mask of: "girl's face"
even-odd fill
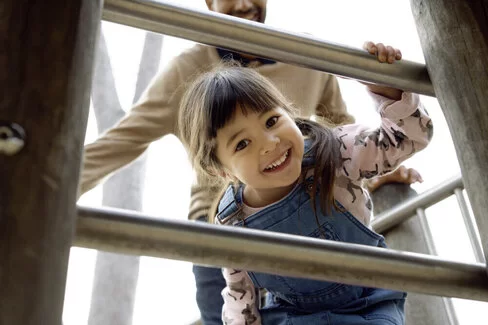
[[[254,113],[249,110],[245,114],[241,108],[237,108],[233,119],[222,128],[217,131],[217,157],[224,167],[226,175],[236,178],[246,185],[245,191],[260,199],[253,201],[259,204],[269,204],[280,198],[280,194],[286,193],[295,184],[301,173],[301,167],[304,150],[304,138],[294,121],[284,109],[277,108],[261,113]],[[253,198],[246,197],[246,201],[252,205]]]

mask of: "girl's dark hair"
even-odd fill
[[[303,135],[311,139],[311,151],[314,157],[314,163],[313,167],[314,181],[310,190],[311,194],[312,205],[315,211],[315,194],[318,186],[320,190],[320,206],[321,210],[324,214],[331,211],[332,206],[337,207],[335,203],[333,192],[337,170],[342,167],[342,157],[340,151],[340,143],[333,133],[332,129],[310,120],[299,118],[295,118],[296,123]],[[306,174],[307,170],[305,167],[302,171],[302,175]]]
[[[198,173],[203,173],[216,179],[216,171],[222,170],[222,166],[216,155],[216,141],[217,131],[228,123],[234,116],[236,109],[241,108],[245,113],[250,112],[262,113],[280,107],[286,111],[293,117],[297,116],[295,108],[270,81],[252,69],[226,64],[201,75],[194,81],[186,91],[181,101],[178,119],[178,126],[180,138],[186,148],[192,164]],[[309,120],[299,118],[295,118],[297,124],[302,133],[312,141],[312,151],[315,155],[313,194],[320,187],[320,205],[324,214],[334,204],[333,191],[336,170],[341,166],[341,157],[338,142],[331,129]]]

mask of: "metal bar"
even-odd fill
[[[453,194],[455,188],[463,188],[463,182],[461,174],[450,179],[431,189],[424,192],[419,195],[400,204],[387,211],[376,216],[372,222],[372,228],[379,233],[383,233],[414,215],[418,208],[426,208],[440,201]]]
[[[481,246],[481,242],[478,235],[477,228],[471,215],[468,209],[467,204],[464,197],[462,188],[458,188],[454,190],[463,218],[468,234],[475,257],[476,261],[480,263],[484,263],[485,261],[483,250]]]
[[[420,208],[416,210],[416,214],[419,219],[423,234],[424,238],[425,238],[427,243],[428,251],[431,255],[438,255],[436,250],[435,245],[431,231],[427,219],[424,209]],[[450,325],[458,325],[459,321],[455,312],[454,306],[451,298],[443,297],[442,298],[446,310]]]
[[[452,325],[459,325],[459,320],[456,313],[452,299],[453,298],[443,297],[442,298],[447,312],[447,316],[449,319],[449,324]]]
[[[75,245],[85,247],[129,254],[144,255],[190,261],[198,264],[222,266],[284,275],[345,283],[410,291],[428,294],[478,300],[488,301],[488,278],[483,264],[469,264],[443,260],[432,256],[403,252],[398,252],[387,249],[317,239],[234,227],[224,227],[197,222],[156,219],[138,213],[121,210],[79,207],[77,230]]]
[[[420,208],[416,210],[416,215],[419,219],[423,234],[427,244],[427,247],[429,254],[433,255],[437,255],[437,252],[431,231],[427,219],[425,212],[425,210],[421,208]]]
[[[255,55],[365,81],[387,85],[401,89],[431,96],[436,96],[425,65],[405,60],[392,64],[379,64],[375,58],[364,51],[332,43],[328,43],[309,35],[282,31],[267,25],[209,11],[201,11],[171,4],[151,1],[117,0],[105,0],[104,4],[103,19],[108,21],[194,41],[214,46],[222,47]]]

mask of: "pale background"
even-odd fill
[[[401,48],[404,59],[424,63],[422,52],[411,13],[408,0],[340,0],[269,0],[266,24],[295,32],[306,32],[332,42],[360,48],[367,39]],[[133,321],[133,325],[187,324],[198,318],[199,314],[194,298],[195,292],[191,263],[145,257],[141,260]],[[153,215],[182,220],[186,219],[191,178],[191,169],[187,161],[183,147],[174,136],[169,135],[151,145],[148,154],[143,212]],[[459,167],[448,128],[436,99],[428,97],[421,97],[434,121],[434,137],[430,146],[425,150],[406,162],[406,166],[415,168],[422,173],[425,183],[412,186],[420,193],[459,173]],[[106,39],[120,102],[125,110],[129,111],[134,93],[136,77],[145,32],[129,27],[103,22],[102,29]],[[443,258],[467,262],[475,262],[455,198],[451,198],[427,210],[427,214],[438,252]],[[89,311],[96,251],[73,247],[70,258],[63,320],[65,325],[86,325]],[[373,125],[378,120],[364,87],[356,82],[340,79],[341,88],[349,110],[356,118],[358,122]],[[486,314],[481,313],[488,305],[480,302],[455,299],[454,304],[461,325],[486,324]],[[164,36],[160,69],[173,57],[194,44],[188,41]],[[97,187],[79,200],[80,205],[101,206],[101,187]],[[85,143],[95,141],[97,134],[96,123],[91,109]],[[179,0],[177,4],[203,10],[207,9],[204,0]]]

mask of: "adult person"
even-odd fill
[[[300,117],[308,118],[314,115],[320,120],[336,125],[348,124],[354,122],[354,118],[348,113],[339,88],[337,80],[334,76],[321,72],[253,56],[243,53],[237,53],[223,49],[197,44],[173,59],[154,78],[139,100],[122,120],[92,143],[85,147],[83,168],[80,183],[80,195],[95,187],[102,179],[124,166],[130,163],[142,154],[152,142],[167,134],[177,134],[176,125],[180,100],[188,84],[202,73],[208,71],[221,61],[231,59],[240,61],[242,65],[252,68],[269,79],[294,103],[301,108]],[[194,270],[197,292],[197,301],[204,325],[221,324],[221,309],[223,302],[219,292],[226,286],[219,268],[209,268],[194,265]],[[265,21],[267,0],[205,0],[209,10],[262,23]],[[191,202],[188,216],[190,220],[205,221],[216,189],[211,187],[211,181],[198,174],[191,191]],[[403,179],[400,174],[395,173],[389,176],[395,181],[412,182],[412,179]]]

